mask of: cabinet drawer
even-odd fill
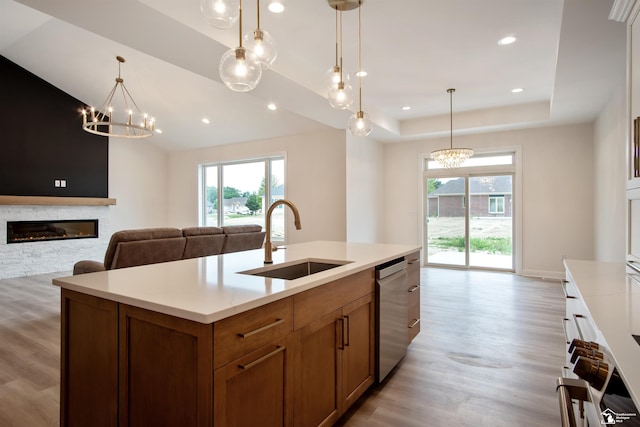
[[[289,297],[214,323],[214,342],[213,346],[214,356],[214,370],[242,356],[289,334],[293,329],[293,299]]]
[[[328,312],[338,309],[346,304],[375,291],[374,272],[374,268],[369,269],[309,290],[293,296],[294,300],[294,329],[297,329],[322,316]]]
[[[416,252],[406,256],[405,257],[408,263],[407,267],[408,279],[408,283],[410,288],[416,285],[420,285],[420,252]]]

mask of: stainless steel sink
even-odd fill
[[[239,273],[265,277],[292,280],[307,276],[341,266],[349,263],[352,261],[341,261],[312,259],[285,265],[272,265],[265,267],[249,270],[239,272]]]

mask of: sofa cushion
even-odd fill
[[[238,225],[236,226],[223,226],[222,228],[226,236],[226,237],[222,253],[228,253],[254,249],[258,249],[262,247],[265,239],[266,233],[260,225]]]
[[[82,260],[74,264],[73,271],[73,275],[77,275],[101,271],[106,271],[103,263],[97,261],[87,260]]]
[[[150,259],[148,260],[160,259],[151,263],[180,259],[182,256],[182,251],[177,258],[173,257],[181,245],[181,250],[184,250],[185,239],[182,235],[182,230],[175,228],[149,228],[145,229],[127,230],[118,231],[112,235],[105,256],[104,263],[105,269],[121,268],[125,266],[131,266],[144,264],[143,260]],[[166,239],[172,238],[176,238],[180,240],[173,241],[167,247],[157,244],[148,246],[134,245],[127,245],[130,247],[123,252],[117,253],[121,243],[134,242],[156,241],[161,242]],[[137,255],[131,251],[135,247],[144,252],[161,250],[159,254],[149,253],[142,255]]]
[[[214,255],[222,253],[225,237],[222,228],[216,227],[191,227],[182,229],[183,234],[186,238],[186,244],[183,256],[184,259]]]
[[[127,241],[119,242],[111,264],[110,269],[114,269],[144,265],[178,260],[182,259],[186,242],[186,238],[182,237],[176,237],[172,238],[167,238],[151,240]]]

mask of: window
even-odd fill
[[[503,154],[484,154],[476,155],[466,160],[459,168],[490,166],[514,165],[514,153],[505,153]],[[445,169],[437,162],[430,159],[425,159],[425,169],[428,170]]]
[[[505,212],[505,197],[503,196],[489,196],[489,213],[492,214],[504,214]]]
[[[216,226],[250,224],[258,224],[265,228],[265,214],[269,207],[274,201],[284,198],[285,193],[284,156],[235,162],[208,164],[200,165],[200,226]],[[284,241],[284,210],[279,207],[272,214],[272,241]]]

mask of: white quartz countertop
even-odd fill
[[[203,323],[210,323],[263,305],[367,269],[394,259],[420,250],[419,246],[389,244],[377,244],[319,241],[286,246],[273,253],[273,266],[293,264],[297,261],[311,260],[350,261],[345,265],[294,280],[267,278],[245,274],[239,272],[263,267],[264,255],[263,249],[113,270],[54,279],[53,284],[62,288],[95,296],[138,307]]]
[[[640,274],[627,267],[624,263],[614,263],[571,260],[565,260],[571,281],[575,284],[597,330],[597,334],[604,339],[607,348],[636,405],[640,408],[640,346],[631,335],[640,335]]]

